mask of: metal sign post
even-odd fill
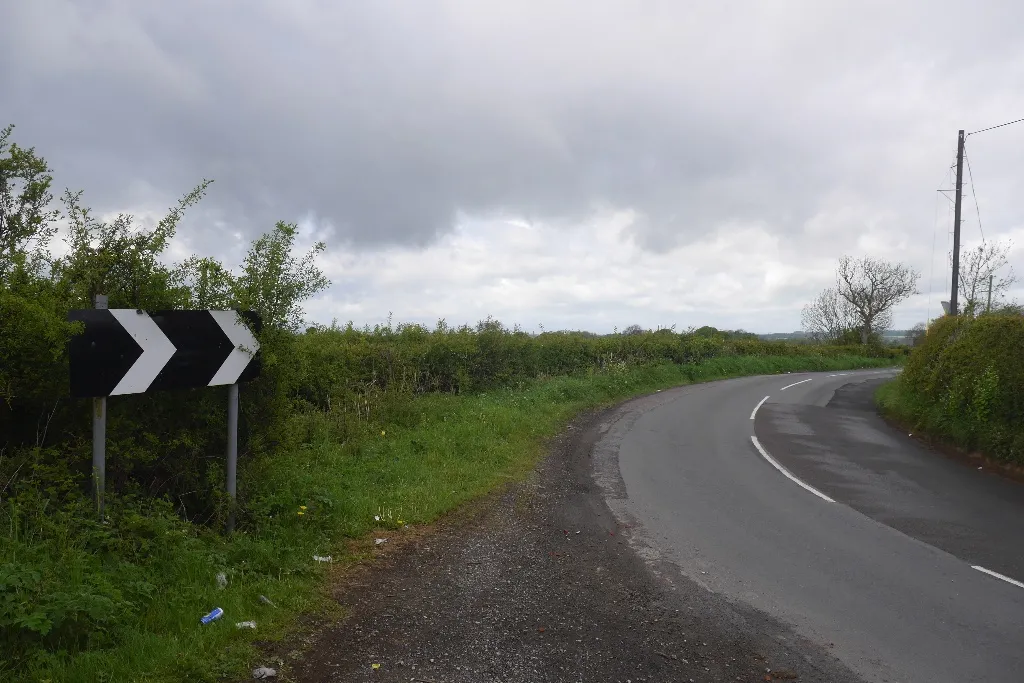
[[[92,450],[93,496],[98,516],[102,520],[104,509],[105,470],[106,396],[93,397],[92,424],[93,435]],[[108,308],[108,296],[97,293],[94,298],[94,308],[103,310]]]
[[[228,394],[226,474],[226,487],[230,500],[231,507],[226,524],[226,530],[229,535],[234,530],[235,518],[236,484],[237,452],[238,410],[239,404],[238,397],[239,389],[238,384],[230,384]]]

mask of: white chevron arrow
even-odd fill
[[[233,349],[208,384],[210,386],[234,384],[245,369],[259,348],[259,344],[251,332],[235,311],[211,311],[209,313],[232,343]],[[245,350],[239,349],[241,345]]]
[[[110,395],[144,393],[150,385],[176,351],[175,347],[148,314],[131,309],[110,309],[110,312],[143,350],[142,354],[118,383]]]

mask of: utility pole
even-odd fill
[[[961,222],[962,190],[962,178],[965,136],[964,130],[960,130],[958,136],[954,214],[954,230],[952,264],[952,274],[951,295],[949,307],[949,315],[957,316],[959,267],[960,234]]]
[[[986,313],[990,312],[991,308],[992,289],[993,285],[994,274],[990,273],[989,278],[989,284],[987,302]]]

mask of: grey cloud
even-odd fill
[[[644,217],[634,227],[640,243],[655,251],[693,240],[730,221],[762,222],[795,239],[836,189],[867,207],[887,211],[893,224],[920,222],[921,172],[932,184],[947,162],[958,122],[1004,114],[998,102],[1019,106],[1024,60],[1017,33],[1024,11],[1018,2],[984,3],[952,19],[954,3],[698,3],[528,2],[524,3],[233,1],[31,0],[0,7],[0,111],[19,125],[19,138],[38,147],[55,165],[59,182],[86,189],[89,201],[100,210],[136,203],[166,205],[205,176],[217,182],[187,230],[195,248],[216,250],[222,236],[208,227],[215,218],[246,234],[312,213],[357,248],[378,243],[425,244],[452,227],[457,215],[509,214],[549,220],[578,220],[600,205],[634,209]],[[1021,156],[995,149],[993,165],[1014,163]],[[1021,220],[1021,214],[994,213],[993,221]],[[849,245],[854,236],[844,233],[835,240]]]

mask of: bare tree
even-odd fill
[[[816,297],[812,303],[804,306],[801,316],[802,327],[815,341],[838,342],[852,330],[856,329],[858,321],[855,310],[844,298],[840,296],[836,288],[827,288]]]
[[[1016,281],[1016,276],[1011,266],[1000,275],[996,272],[1008,266],[1007,256],[1013,245],[1009,242],[986,242],[976,248],[965,252],[961,255],[959,275],[959,294],[963,301],[963,313],[969,316],[976,316],[986,309],[989,298],[990,279],[991,277],[991,299],[997,306]]]
[[[894,306],[917,292],[917,284],[920,274],[906,265],[868,257],[857,259],[845,255],[840,261],[837,270],[837,292],[855,311],[862,343],[866,344],[872,333],[882,333],[891,323],[891,311]]]

